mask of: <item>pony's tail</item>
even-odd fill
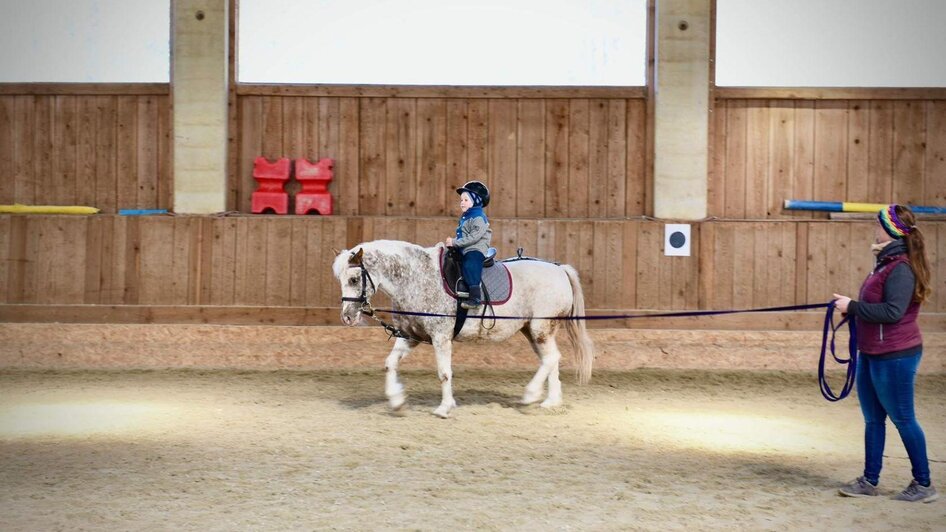
[[[591,379],[594,356],[594,348],[592,340],[588,334],[585,320],[565,320],[565,328],[574,350],[579,384],[587,384]],[[580,282],[578,273],[571,265],[562,265],[571,285],[573,300],[570,317],[585,316],[585,308],[583,292]]]

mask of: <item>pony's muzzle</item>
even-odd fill
[[[365,322],[364,315],[362,309],[356,305],[344,305],[341,311],[340,317],[343,324],[347,326],[355,326]]]

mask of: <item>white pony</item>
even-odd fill
[[[533,404],[542,397],[545,380],[548,380],[548,394],[540,406],[548,408],[563,404],[559,370],[560,352],[554,335],[563,323],[575,351],[579,384],[590,381],[594,356],[592,343],[583,320],[550,320],[537,317],[564,317],[584,315],[584,298],[577,271],[572,266],[532,260],[506,262],[513,281],[513,291],[507,303],[495,307],[496,316],[520,316],[525,318],[491,321],[474,318],[480,311],[472,311],[458,335],[453,338],[454,318],[392,315],[393,325],[409,335],[410,339],[398,338],[385,362],[386,376],[385,392],[392,409],[400,409],[405,403],[404,389],[397,376],[398,363],[421,341],[432,343],[435,351],[439,378],[442,384],[442,402],[432,413],[445,419],[456,405],[453,395],[451,361],[453,341],[503,341],[521,331],[541,361],[538,370],[526,387],[522,404]],[[401,241],[379,240],[362,244],[339,253],[333,264],[333,271],[341,286],[342,296],[341,321],[350,326],[358,324],[365,312],[370,310],[370,299],[377,290],[389,295],[394,310],[453,315],[456,311],[456,301],[444,291],[439,263],[443,243],[427,248]]]

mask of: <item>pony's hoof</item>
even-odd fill
[[[399,394],[390,398],[389,399],[389,404],[392,411],[400,411],[405,407],[406,403],[406,396],[403,394]]]
[[[452,409],[456,407],[456,403],[455,401],[451,404],[441,404],[438,408],[433,411],[433,414],[443,419],[449,418],[451,413]]]
[[[540,404],[540,408],[551,409],[557,409],[563,405],[562,399],[555,400],[547,399]]]
[[[533,393],[527,391],[523,397],[520,403],[521,405],[526,406],[531,405],[537,402],[541,397],[541,391]]]

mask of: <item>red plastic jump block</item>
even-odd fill
[[[260,156],[254,160],[253,178],[258,182],[258,189],[252,193],[252,213],[263,213],[270,211],[276,214],[288,214],[289,200],[288,194],[283,187],[290,177],[290,158],[281,158],[272,163],[264,157]]]
[[[295,159],[295,171],[296,179],[301,183],[302,189],[295,195],[295,211],[296,215],[313,213],[324,215],[331,215],[333,211],[333,199],[327,187],[329,183],[333,178],[333,172],[334,160],[330,158],[322,158],[315,164],[304,158]]]

